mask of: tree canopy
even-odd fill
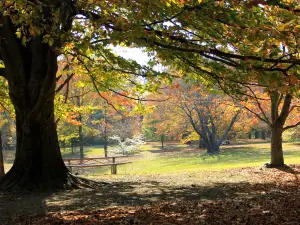
[[[250,98],[255,99],[251,87],[258,87],[267,92],[271,102],[271,121],[267,121],[263,112],[257,116],[266,121],[272,129],[272,151],[271,164],[275,166],[283,166],[282,143],[282,132],[288,127],[283,127],[293,107],[293,98],[299,97],[300,62],[299,49],[299,14],[300,10],[297,0],[278,1],[274,0],[223,1],[205,0],[172,0],[160,1],[138,0],[134,1],[114,0],[68,0],[64,1],[52,0],[18,0],[0,1],[0,75],[8,81],[9,95],[16,111],[17,141],[16,159],[12,169],[0,182],[0,189],[19,188],[46,188],[78,187],[76,179],[69,173],[62,160],[58,142],[54,112],[55,93],[62,91],[76,72],[85,77],[84,86],[88,83],[97,90],[99,96],[105,99],[101,92],[110,91],[118,95],[140,101],[144,100],[142,96],[145,92],[157,90],[162,82],[171,83],[174,77],[201,82],[214,89],[216,84],[226,93],[235,98],[246,101]],[[140,65],[136,61],[124,59],[113,52],[112,47],[116,46],[145,47],[151,59],[148,66]],[[177,75],[156,71],[152,68],[158,63],[178,70]],[[61,73],[58,73],[58,60],[63,62],[63,57],[66,61]],[[130,93],[124,92],[125,87],[134,87]],[[290,127],[300,125],[298,121]]]

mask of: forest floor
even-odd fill
[[[231,168],[224,168],[214,167],[213,158],[211,164],[213,169],[206,168],[195,170],[187,165],[188,170],[178,161],[169,161],[169,173],[165,170],[159,174],[155,169],[152,173],[147,170],[143,173],[139,172],[130,174],[121,168],[119,175],[111,175],[97,170],[83,173],[84,176],[95,180],[108,182],[98,189],[86,189],[50,194],[41,194],[31,193],[16,195],[0,195],[0,224],[132,224],[299,224],[300,218],[300,165],[292,164],[281,169],[269,169],[259,166]],[[137,167],[145,158],[143,154],[147,155],[150,165],[155,158],[159,161],[163,157],[171,151],[161,152],[153,156],[149,156],[149,149],[140,156],[137,156]],[[300,149],[297,142],[292,149],[293,154]],[[180,169],[170,164],[178,162]],[[180,149],[186,153],[187,149]],[[151,166],[156,169],[157,164]]]

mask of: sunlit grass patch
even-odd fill
[[[159,152],[159,150],[154,151],[152,145],[147,152],[143,152],[143,157],[132,158],[133,163],[118,167],[118,174],[159,174],[176,172],[179,173],[191,171],[198,171],[219,170],[233,168],[237,168],[253,166],[261,166],[270,160],[270,143],[259,143],[255,144],[251,143],[249,144],[241,145],[223,146],[219,155],[209,155],[203,151],[196,152],[176,151],[175,147],[174,151],[167,152]],[[296,164],[300,163],[300,151],[298,143],[283,143],[285,162],[287,164]],[[103,174],[104,173],[110,173],[109,168],[95,169],[95,173]],[[171,149],[171,145],[165,148],[167,149]],[[181,147],[181,151],[188,147]]]
[[[104,157],[104,149],[103,145],[97,145],[95,146],[84,146],[84,154],[86,157],[90,157],[95,156]],[[80,151],[78,145],[75,149],[74,147],[74,153],[72,153],[72,149],[70,148],[61,148],[61,152],[63,157],[66,157],[79,158],[80,154]]]

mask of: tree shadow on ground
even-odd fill
[[[176,186],[153,180],[140,182],[114,182],[106,184],[101,188],[95,189],[87,189],[68,191],[51,194],[50,193],[38,194],[15,195],[9,196],[0,195],[0,215],[3,217],[15,217],[19,215],[36,214],[48,212],[57,212],[79,210],[94,210],[114,206],[135,206],[150,205],[157,202],[172,201],[213,201],[225,199],[235,199],[260,197],[267,198],[275,198],[284,194],[291,189],[285,191],[273,183],[253,183],[255,184],[241,182],[237,183],[216,183],[204,186],[198,185],[190,185],[186,186],[182,185]]]
[[[173,224],[298,224],[300,217],[298,210],[300,206],[298,186],[293,185],[285,186],[279,186],[274,183],[216,183],[210,186],[188,186],[182,187],[166,186],[160,182],[152,181],[147,182],[123,182],[113,183],[107,186],[108,189],[94,190],[84,190],[66,193],[63,196],[60,192],[54,195],[48,200],[53,203],[66,200],[68,201],[72,200],[75,202],[59,206],[61,207],[47,205],[49,212],[59,212],[59,214],[55,214],[41,215],[36,221],[40,223],[29,223],[32,224],[40,224],[42,218],[47,217],[43,224],[53,224],[53,220],[58,224]],[[136,185],[147,185],[157,189],[161,189],[159,193],[138,193],[134,190]],[[109,206],[119,206],[110,208],[106,210],[104,209]],[[129,207],[131,206],[145,206],[143,207]]]
[[[300,174],[300,172],[298,170],[294,170],[296,169],[292,166],[284,165],[284,166],[276,168],[278,170],[283,172],[292,174],[296,175]]]

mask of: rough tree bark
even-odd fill
[[[0,130],[0,177],[4,176],[5,175],[4,164],[3,150],[2,145],[2,135]]]
[[[1,57],[5,65],[5,76],[9,85],[9,94],[15,109],[16,117],[17,141],[15,160],[13,166],[5,176],[0,179],[0,190],[6,190],[27,189],[32,190],[57,189],[78,187],[78,183],[75,177],[70,174],[63,161],[61,156],[56,129],[56,125],[54,117],[54,101],[56,80],[57,64],[57,53],[47,44],[42,42],[41,38],[37,37],[31,40],[24,46],[15,34],[15,28],[8,17],[0,16],[0,49]]]
[[[206,144],[202,137],[201,136],[200,134],[199,136],[199,140],[198,147],[199,149],[203,148],[207,148]]]
[[[282,127],[272,127],[271,146],[271,163],[272,167],[284,166],[284,161],[282,143],[282,135],[283,131]]]

